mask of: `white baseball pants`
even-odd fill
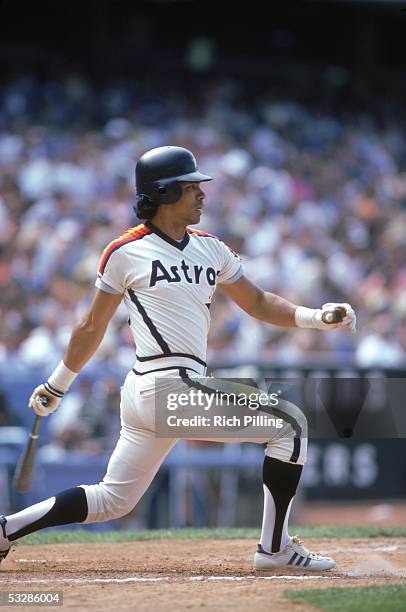
[[[168,371],[138,376],[132,371],[128,373],[121,394],[121,430],[120,437],[109,461],[106,474],[101,483],[93,485],[80,485],[85,489],[88,505],[88,515],[85,523],[98,522],[118,518],[127,514],[133,509],[147,489],[163,461],[177,442],[177,438],[159,438],[155,432],[155,379],[158,373],[161,380],[167,378],[168,390],[174,384],[179,391],[179,377],[175,383],[173,377],[177,375],[176,369]],[[303,465],[306,459],[307,447],[307,432],[305,416],[295,405],[285,402],[293,410],[289,421],[284,422],[284,426],[276,431],[272,428],[272,438],[209,438],[213,442],[245,442],[266,443],[265,455],[290,463],[296,446],[295,463]],[[297,432],[292,427],[292,415],[299,423],[302,432],[306,433],[298,442]],[[188,372],[189,377],[193,378],[192,372]]]

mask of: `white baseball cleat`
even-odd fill
[[[0,528],[1,526],[0,535],[0,562],[5,559],[9,552],[13,544],[13,543],[9,541],[6,535],[5,526],[7,522],[6,518],[4,516],[0,516]]]
[[[335,561],[329,557],[324,557],[309,551],[303,544],[296,535],[289,540],[289,541],[284,549],[276,553],[267,553],[259,543],[254,558],[254,570],[270,570],[281,567],[285,567],[293,569],[316,570],[327,570],[335,567]]]

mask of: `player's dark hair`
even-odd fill
[[[156,213],[159,207],[159,203],[153,202],[152,199],[145,195],[137,196],[135,210],[136,214],[139,219],[152,219]]]

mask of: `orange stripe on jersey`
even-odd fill
[[[114,240],[104,249],[100,262],[98,270],[98,274],[102,275],[104,271],[108,261],[111,255],[119,248],[124,245],[128,243],[139,239],[152,232],[151,230],[143,224],[140,225],[130,228],[122,235],[118,238]]]
[[[218,238],[217,236],[210,234],[202,230],[201,230],[190,228],[188,226],[187,231],[189,233],[196,234],[201,236],[205,236],[219,239]]]

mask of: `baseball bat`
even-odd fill
[[[20,492],[26,492],[30,487],[32,482],[34,470],[37,445],[41,420],[41,416],[36,415],[26,448],[19,461],[16,468],[13,481],[13,486]]]
[[[339,306],[330,311],[325,311],[322,316],[323,322],[329,324],[338,323],[342,321],[345,317],[347,313],[346,308],[341,306]]]

